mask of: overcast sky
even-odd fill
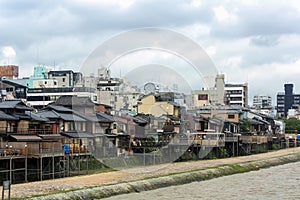
[[[275,98],[277,91],[283,91],[283,83],[294,83],[295,92],[300,94],[300,4],[297,0],[271,1],[239,0],[235,1],[217,0],[171,0],[167,1],[157,0],[65,0],[41,1],[31,0],[22,1],[12,0],[0,0],[0,64],[15,64],[20,66],[20,76],[29,76],[33,71],[33,67],[39,64],[52,67],[56,65],[56,69],[73,69],[77,72],[81,70],[80,66],[91,52],[103,42],[113,36],[122,32],[137,28],[150,27],[160,27],[174,30],[192,39],[205,49],[212,59],[220,73],[224,73],[227,83],[241,83],[248,82],[249,88],[250,102],[255,94],[266,94]]]

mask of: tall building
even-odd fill
[[[78,72],[74,72],[71,70],[61,70],[57,71],[52,71],[48,72],[48,78],[51,79],[55,79],[57,82],[57,86],[60,87],[73,87],[75,86],[82,81],[82,73]]]
[[[293,91],[293,84],[284,84],[284,92],[279,92],[277,95],[277,104],[276,108],[277,110],[277,114],[282,117],[287,117],[289,109],[298,108],[300,104],[300,94],[294,94]]]
[[[271,115],[273,113],[272,98],[270,96],[266,95],[255,95],[253,98],[253,106],[252,108],[256,110],[254,111],[267,115]]]
[[[123,109],[130,110],[135,110],[135,105],[137,104],[140,93],[139,89],[135,86],[133,86],[124,78],[112,78],[110,75],[110,70],[106,68],[102,68],[98,70],[99,76],[97,86],[96,84],[97,90],[97,95],[98,103],[109,105],[115,110],[119,110]]]
[[[225,86],[224,78],[225,78],[224,74],[218,74],[215,78],[215,86],[214,88],[198,90],[193,90],[192,93],[192,106],[190,106],[191,108],[195,107],[197,108],[198,107],[210,105],[220,105],[224,104],[224,84]]]
[[[238,105],[236,106],[248,107],[248,83],[243,83],[245,84],[225,84],[225,104],[233,106]]]
[[[255,95],[253,98],[253,107],[257,109],[268,109],[272,108],[272,98],[270,96],[266,95]]]

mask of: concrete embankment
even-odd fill
[[[192,171],[186,172],[181,172],[177,174],[171,174],[164,176],[155,178],[151,178],[147,179],[111,185],[101,186],[88,189],[79,190],[39,197],[34,198],[32,199],[39,200],[49,200],[56,199],[60,200],[71,199],[98,199],[102,198],[121,194],[151,190],[159,188],[183,184],[192,182],[197,181],[201,181],[223,176],[239,173],[247,172],[260,169],[283,164],[300,161],[300,152],[292,154],[269,158],[246,162],[225,165],[211,168]]]

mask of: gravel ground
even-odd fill
[[[220,166],[228,164],[232,164],[258,160],[262,160],[268,158],[281,156],[286,155],[293,153],[300,153],[300,147],[292,148],[271,152],[247,156],[230,158],[210,160],[206,160],[186,162],[166,164],[160,165],[141,167],[137,167],[129,169],[125,169],[118,171],[111,172],[107,172],[96,174],[73,177],[69,177],[60,179],[39,181],[40,182],[33,182],[20,184],[16,184],[12,185],[11,190],[11,197],[14,198],[30,197],[34,195],[47,194],[55,193],[68,190],[79,189],[109,184],[132,181],[147,178],[160,176],[175,173],[187,171],[196,170],[213,167]],[[0,187],[1,192],[3,187]]]

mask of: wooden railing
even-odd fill
[[[0,158],[6,157],[10,157],[15,156],[15,157],[22,156],[27,156],[27,150],[26,148],[20,149],[22,148],[0,148]]]
[[[60,142],[37,142],[35,143],[28,143],[27,150],[28,148],[28,156],[39,156],[56,155],[63,155],[64,153],[64,151],[62,145],[64,145]]]
[[[237,136],[225,136],[225,141],[228,142],[238,142],[239,137]]]
[[[11,133],[20,134],[31,134],[35,135],[40,134],[53,134],[53,131],[48,129],[31,129],[27,128],[21,129],[19,127],[19,129],[15,127],[7,128],[9,127],[0,127],[0,134],[13,134]]]
[[[209,139],[197,139],[193,141],[193,144],[197,144],[202,146],[217,147],[221,147],[225,146],[225,140],[223,139],[214,139],[216,140],[212,139],[213,140]]]
[[[246,136],[242,135],[241,138],[242,142],[245,143],[258,144],[267,143],[268,141],[268,137],[266,136]]]
[[[85,154],[90,153],[87,147],[83,145],[84,146],[80,146],[79,144],[68,144],[70,145],[70,149],[68,150],[70,150],[70,154]]]

